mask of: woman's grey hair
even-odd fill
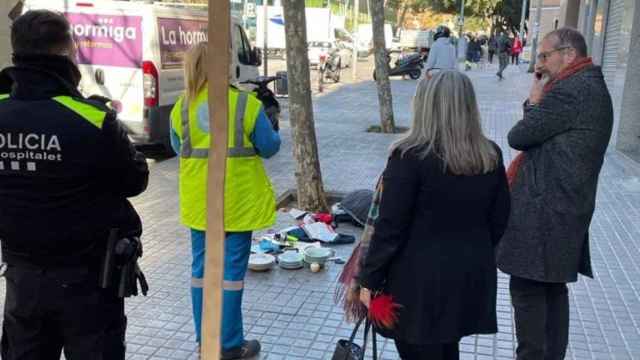
[[[550,32],[544,37],[548,39],[552,38],[556,40],[556,48],[567,47],[573,48],[576,52],[579,57],[586,57],[588,52],[586,42],[582,34],[578,30],[568,27],[564,27]]]
[[[444,170],[448,170],[457,175],[474,175],[487,173],[495,169],[498,165],[498,154],[496,148],[483,134],[481,126],[481,119],[473,86],[469,78],[465,75],[457,71],[442,71],[430,79],[423,78],[419,83],[412,103],[413,111],[413,122],[411,130],[406,135],[391,146],[391,152],[400,151],[403,157],[410,151],[414,152],[422,159],[433,153],[444,161]]]

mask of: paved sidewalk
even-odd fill
[[[571,341],[569,359],[640,359],[640,165],[612,151],[607,157],[601,179],[599,196],[591,233],[593,262],[596,280],[582,279],[571,287],[572,310]],[[177,160],[151,163],[152,175],[148,192],[134,201],[143,218],[145,251],[143,266],[152,288],[150,296],[129,300],[128,359],[196,359],[190,300],[190,245],[188,233],[178,222]],[[259,338],[265,347],[260,359],[330,359],[336,341],[349,335],[353,325],[344,322],[340,310],[333,302],[335,280],[343,267],[333,264],[317,275],[305,270],[291,271],[276,269],[268,273],[249,273],[245,295],[245,330],[250,338]],[[365,128],[378,123],[378,106],[374,82],[344,85],[314,98],[316,124],[325,189],[345,192],[362,188],[372,188],[385,163],[388,147],[396,136],[365,133]],[[506,144],[506,134],[521,115],[521,104],[528,92],[529,76],[510,66],[504,82],[498,82],[492,70],[474,70],[468,73],[476,86],[486,134],[502,147],[508,162],[515,153]],[[501,274],[499,281],[498,314],[500,332],[495,335],[464,338],[461,345],[462,359],[513,359],[515,344],[507,277]],[[279,194],[295,185],[289,125],[285,120],[282,125],[283,146],[279,154],[266,164]],[[397,125],[409,126],[410,104],[416,81],[393,80],[393,91]],[[393,343],[380,341],[381,359],[398,359]],[[340,256],[349,257],[352,246],[335,247]],[[288,216],[280,214],[278,226],[290,225]],[[357,235],[360,229],[345,227],[338,230]]]

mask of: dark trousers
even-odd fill
[[[519,65],[519,54],[515,55],[517,54],[512,54],[511,56],[511,60],[512,64],[517,65]]]
[[[517,353],[517,360],[563,360],[567,349],[569,334],[569,306],[568,289],[566,283],[544,283],[520,278],[512,276],[510,282],[510,289],[515,315],[516,334],[518,342]]]
[[[488,59],[489,63],[493,64],[493,60],[495,53],[495,51],[493,51],[489,50],[488,53]]]
[[[499,59],[499,70],[497,74],[502,79],[504,70],[507,68],[509,61],[509,55],[506,53],[500,53],[498,57]]]
[[[398,340],[395,340],[396,347],[402,360],[459,360],[459,343],[437,344],[423,344],[419,345],[406,343]]]
[[[61,269],[54,270],[38,268],[9,266],[5,274],[6,282],[6,299],[1,347],[2,360],[59,360],[63,349],[67,360],[125,360],[125,342],[126,320],[124,313],[124,301],[116,296],[114,291],[98,289],[98,274],[85,268]]]

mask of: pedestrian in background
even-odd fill
[[[390,294],[399,305],[397,325],[392,329],[378,328],[380,334],[394,339],[401,358],[405,360],[423,360],[459,359],[459,339],[472,334],[488,334],[497,332],[496,317],[497,273],[494,250],[506,226],[510,202],[504,166],[500,149],[483,135],[478,107],[472,83],[467,76],[457,71],[444,71],[420,82],[413,101],[413,123],[411,131],[391,147],[391,154],[382,177],[382,195],[372,237],[358,277],[361,285],[360,300],[368,307],[373,293]]]
[[[434,36],[434,43],[429,52],[425,68],[426,70],[426,77],[429,78],[438,71],[448,70],[452,70],[456,69],[456,52],[455,47],[450,40],[450,31],[448,27],[444,26],[439,26]]]
[[[225,238],[221,356],[223,360],[252,358],[260,352],[260,343],[256,340],[247,341],[244,337],[241,305],[253,231],[271,226],[275,221],[275,195],[261,159],[276,155],[280,146],[280,138],[262,108],[262,103],[253,95],[231,86],[229,93],[231,108],[229,114],[229,148],[226,169],[224,223],[226,234]],[[208,154],[210,142],[207,71],[210,62],[207,52],[207,43],[199,43],[187,52],[184,59],[185,93],[175,105],[171,113],[171,140],[174,150],[179,156],[180,221],[191,230],[192,249],[192,304],[197,343],[201,344],[201,330],[205,245]]]
[[[541,43],[536,65],[536,75],[529,97],[524,106],[524,118],[507,134],[510,146],[523,152],[517,158],[512,186],[512,207],[508,226],[498,250],[498,266],[504,272],[511,275],[510,288],[515,318],[517,341],[517,360],[564,359],[569,337],[569,303],[567,283],[576,282],[579,273],[589,277],[593,276],[590,258],[588,231],[595,207],[598,179],[612,130],[613,118],[612,102],[600,67],[594,66],[587,54],[587,47],[583,36],[575,29],[563,28],[546,35]]]
[[[496,74],[500,80],[504,80],[503,71],[507,68],[511,54],[511,49],[512,45],[510,40],[504,32],[500,32],[500,34],[497,40],[498,48],[499,66],[499,70]]]
[[[101,281],[109,240],[117,240],[118,244],[138,245],[142,229],[141,219],[127,198],[141,194],[147,187],[149,173],[145,157],[135,149],[115,113],[102,102],[85,98],[78,89],[81,77],[76,61],[77,49],[72,37],[71,27],[64,15],[46,10],[32,10],[18,17],[10,28],[14,66],[0,72],[0,131],[4,137],[0,144],[0,153],[16,155],[17,161],[0,160],[0,237],[2,244],[2,259],[7,265],[5,274],[6,288],[1,354],[2,360],[29,360],[60,359],[62,350],[67,360],[107,359],[125,360],[125,336],[127,324],[123,295],[119,294],[119,284]],[[19,160],[28,151],[45,157]],[[125,259],[113,253],[107,258],[136,261],[138,255]],[[113,269],[112,279],[120,279],[121,270]]]
[[[494,55],[495,55],[498,49],[498,44],[495,35],[491,35],[491,36],[488,42],[488,59],[490,64],[494,63],[493,62]]]
[[[519,58],[523,50],[523,45],[518,35],[516,35],[513,41],[512,50],[512,56],[511,61],[512,65],[519,65]]]

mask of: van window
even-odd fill
[[[242,28],[238,25],[236,25],[236,35],[235,40],[238,53],[238,60],[241,64],[246,65],[251,65],[251,48],[248,40]]]

